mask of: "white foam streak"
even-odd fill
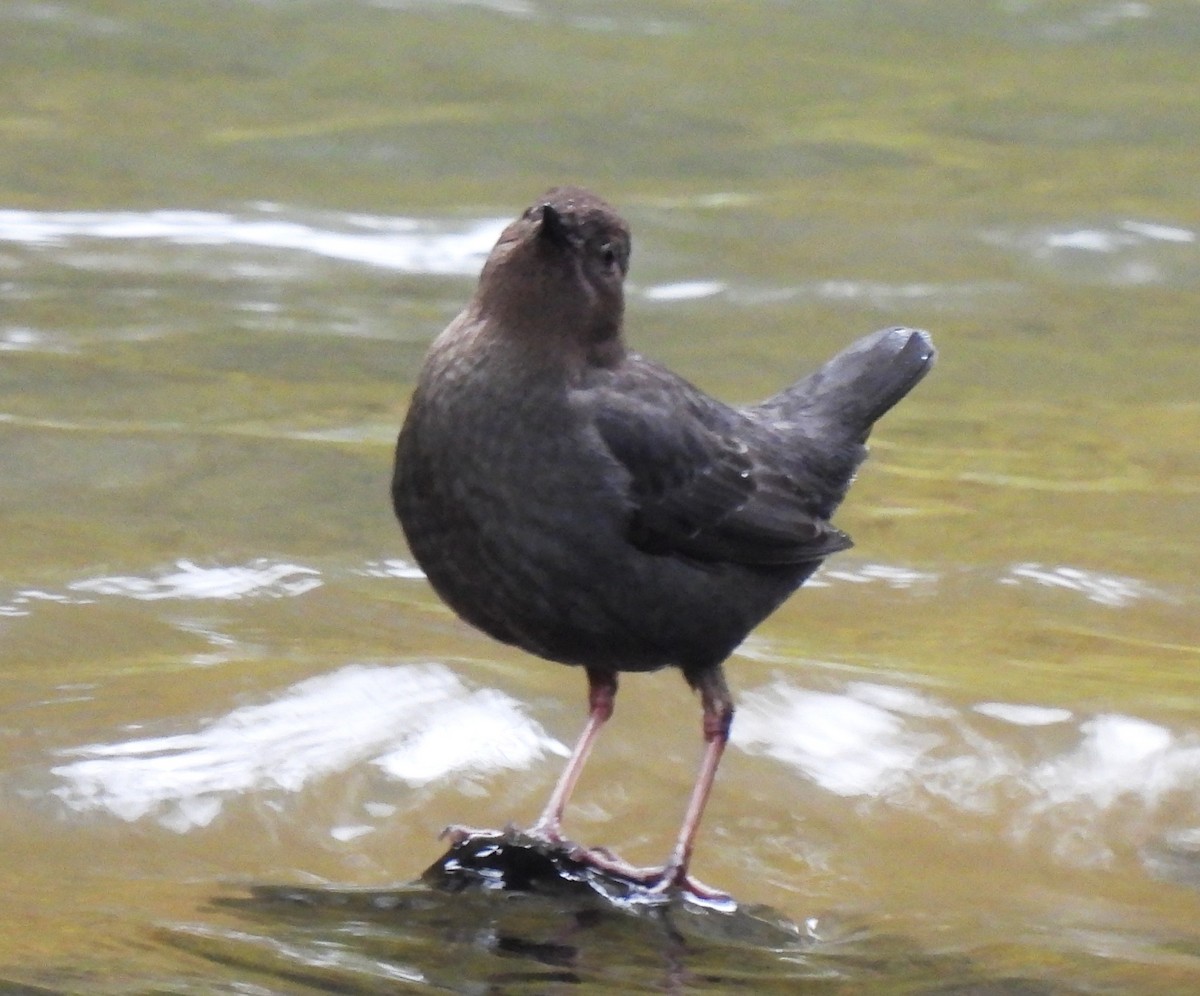
[[[1030,772],[1026,781],[1031,797],[1025,820],[1013,828],[1014,838],[1020,841],[1048,834],[1048,849],[1059,861],[1087,865],[1106,865],[1121,847],[1144,842],[1155,836],[1154,818],[1173,801],[1179,810],[1174,815],[1195,822],[1194,789],[1200,781],[1200,743],[1194,737],[1178,738],[1165,728],[1136,718],[1118,715],[1101,715],[1083,723],[1080,740],[1072,750],[1042,762]],[[1096,831],[1106,824],[1115,822],[1121,830],[1107,838]],[[1185,795],[1193,797],[1192,805],[1181,804]]]
[[[873,563],[869,563],[854,567],[824,567],[814,580],[809,582],[809,586],[828,586],[829,582],[834,581],[856,584],[882,583],[891,588],[901,589],[933,585],[940,579],[937,574],[900,566]]]
[[[173,565],[142,575],[101,575],[71,582],[61,591],[44,591],[26,588],[0,596],[0,617],[30,616],[41,603],[83,606],[93,604],[107,598],[125,598],[141,601],[237,600],[242,599],[299,597],[324,586],[328,580],[319,569],[299,564],[258,558],[243,564],[201,564],[181,559]],[[373,578],[407,580],[421,579],[425,576],[415,564],[398,558],[367,561],[361,568],[346,568],[348,574]]]
[[[390,775],[411,785],[422,785],[461,770],[495,770],[525,767],[533,760],[548,752],[568,757],[569,751],[558,742],[549,738],[538,725],[527,720],[514,700],[494,690],[482,689],[456,701],[445,701],[437,722],[425,724],[407,736],[401,746],[375,759],[374,763]]]
[[[1133,219],[1122,219],[1102,225],[1081,225],[1062,228],[1039,228],[1028,230],[994,230],[982,233],[982,240],[1008,250],[1014,250],[1036,263],[1076,280],[1100,281],[1119,286],[1136,286],[1176,281],[1190,281],[1194,275],[1196,258],[1192,249],[1199,239],[1195,230],[1179,226]]]
[[[1001,584],[1017,584],[1023,582],[1032,582],[1043,587],[1059,588],[1075,592],[1096,603],[1113,607],[1122,607],[1141,599],[1152,597],[1165,598],[1163,594],[1137,579],[1091,571],[1066,565],[1049,566],[1031,562],[1014,565],[1008,576],[1000,579]]]
[[[369,562],[362,568],[361,573],[366,576],[376,578],[392,578],[408,580],[425,578],[424,572],[415,563],[397,558],[391,558],[383,560]]]
[[[1031,727],[1052,725],[1069,721],[1073,715],[1070,710],[1032,705],[992,702],[978,704],[972,708],[977,713],[1014,725]]]
[[[68,586],[71,591],[92,594],[122,596],[140,600],[181,599],[238,599],[255,596],[296,597],[323,585],[317,570],[288,563],[277,563],[259,559],[248,564],[204,567],[185,560],[178,561],[175,570],[162,573],[155,577],[121,576],[98,577],[74,582]]]
[[[796,689],[780,684],[764,692],[751,693],[740,703],[733,734],[734,743],[750,752],[765,754],[797,768],[823,788],[838,795],[882,797],[903,784],[916,761],[937,743],[926,735],[908,732],[900,716],[877,704],[856,697]]]
[[[212,823],[228,801],[242,793],[268,791],[297,792],[313,782],[370,759],[389,774],[414,786],[450,776],[527,766],[547,752],[564,754],[565,748],[524,715],[517,702],[491,689],[472,690],[442,664],[391,667],[356,665],[300,682],[273,702],[239,708],[194,732],[83,747],[67,752],[76,759],[51,770],[62,781],[53,794],[74,811],[102,810],[130,822],[149,817],[179,833]]]
[[[643,295],[647,300],[658,301],[670,301],[691,300],[712,297],[720,294],[728,288],[723,281],[703,280],[693,280],[649,286],[644,290]]]
[[[1154,242],[1187,245],[1197,242],[1197,232],[1187,228],[1126,218],[1112,226],[1038,230],[1023,233],[1001,232],[986,233],[985,238],[989,241],[1021,248],[1043,257],[1059,251],[1075,251],[1089,253],[1112,254]]]
[[[302,252],[329,258],[407,272],[455,275],[476,273],[506,222],[496,219],[476,219],[452,225],[402,217],[339,216],[328,219],[328,227],[277,217],[275,206],[264,205],[252,216],[175,209],[144,212],[40,212],[21,210],[0,210],[0,240],[33,246],[62,246],[88,240],[161,241],[184,246],[243,246]]]
[[[806,690],[778,681],[743,697],[734,726],[734,742],[750,753],[768,756],[792,767],[822,789],[838,796],[920,812],[941,822],[955,813],[1004,818],[1009,839],[1018,846],[1045,847],[1055,859],[1075,865],[1103,865],[1120,852],[1181,825],[1192,826],[1200,817],[1195,788],[1200,782],[1200,736],[1177,732],[1137,717],[1105,713],[1076,722],[1068,710],[987,702],[965,712],[913,691],[857,681],[840,694]]]

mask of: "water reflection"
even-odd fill
[[[1089,602],[1116,608],[1127,607],[1138,601],[1176,602],[1176,597],[1139,579],[1063,564],[1050,566],[1034,562],[1023,562],[1012,566],[994,578],[994,583],[1005,586],[1029,586],[1054,589],[1076,595]],[[840,583],[858,585],[881,584],[897,590],[914,589],[923,593],[933,593],[945,578],[939,573],[900,565],[872,563],[826,567],[808,584],[808,588],[829,587]]]
[[[505,768],[525,768],[547,753],[566,755],[566,749],[526,715],[518,702],[493,689],[472,689],[442,664],[389,667],[354,665],[300,682],[272,702],[238,708],[195,732],[80,747],[64,753],[75,759],[51,769],[60,783],[52,792],[71,811],[103,810],[128,822],[149,817],[178,834],[212,823],[228,801],[244,793],[270,791],[297,792],[309,783],[367,761],[412,787],[451,777],[474,777]]]
[[[1159,284],[1194,285],[1197,272],[1197,261],[1194,249],[1198,233],[1182,225],[1135,219],[1118,219],[1105,224],[1082,223],[1068,227],[1047,227],[1030,230],[996,229],[983,233],[983,241],[1002,248],[1016,251],[1023,257],[1051,270],[1084,282],[1120,286]]]
[[[158,931],[165,943],[263,980],[286,980],[288,992],[383,993],[406,987],[463,993],[637,992],[678,994],[703,992],[929,994],[1003,993],[1012,996],[1043,996],[1075,990],[1011,975],[991,975],[964,955],[927,952],[906,938],[867,929],[860,923],[834,916],[809,916],[799,924],[764,906],[744,906],[722,913],[681,900],[653,906],[614,903],[582,886],[553,876],[523,877],[521,889],[454,874],[453,849],[413,884],[387,890],[257,885],[246,894],[217,897],[213,910],[234,915],[230,925],[175,923]]]
[[[1153,598],[1165,601],[1168,596],[1137,579],[1084,570],[1066,565],[1048,566],[1035,563],[1015,564],[1009,575],[1000,579],[1001,584],[1019,584],[1023,582],[1030,582],[1043,587],[1058,588],[1077,593],[1095,603],[1115,607],[1124,607],[1140,599]]]
[[[234,600],[261,597],[297,597],[322,586],[323,582],[319,571],[310,567],[258,558],[246,564],[202,566],[187,560],[179,560],[172,566],[148,576],[127,575],[99,576],[72,581],[58,592],[19,588],[0,602],[0,616],[26,616],[31,614],[39,603],[89,605],[101,597],[127,598],[140,601],[179,600]]]
[[[148,241],[187,246],[250,247],[298,251],[329,258],[414,273],[445,274],[475,274],[506,222],[498,219],[474,219],[463,222],[350,214],[319,215],[307,222],[287,217],[284,207],[260,203],[241,215],[198,211],[177,210],[94,212],[43,212],[0,209],[0,240],[36,247],[57,247],[90,240]]]
[[[237,915],[230,928],[175,923],[160,932],[169,944],[265,979],[287,979],[289,992],[393,992],[399,982],[430,989],[463,993],[545,993],[594,984],[611,991],[683,993],[748,988],[756,992],[792,992],[799,981],[843,979],[855,973],[855,949],[869,950],[870,942],[849,944],[839,968],[837,939],[813,958],[814,935],[764,908],[744,909],[729,916],[685,905],[645,909],[613,907],[597,896],[562,890],[549,894],[449,886],[438,877],[436,864],[418,883],[386,890],[256,886],[247,895],[218,897],[215,907]],[[896,957],[887,968],[912,977],[893,943],[881,938],[877,958]]]
[[[425,576],[423,572],[415,563],[397,558],[389,558],[378,561],[372,561],[363,567],[361,573],[365,576],[379,578],[393,578],[407,580],[421,579]]]
[[[101,575],[71,581],[58,590],[23,587],[0,593],[0,616],[30,616],[40,603],[86,606],[104,598],[156,601],[229,600],[300,597],[350,575],[382,580],[419,580],[425,576],[413,562],[399,558],[372,560],[333,573],[296,562],[257,558],[243,564],[200,564],[186,559],[145,574]],[[1094,604],[1118,609],[1146,601],[1171,605],[1191,603],[1190,593],[1167,592],[1140,579],[1065,564],[1051,565],[1024,561],[1001,571],[975,572],[989,584],[1054,590]],[[911,591],[922,596],[936,594],[945,581],[943,573],[897,564],[867,562],[826,567],[808,583],[808,589],[876,585],[899,591]],[[759,656],[753,636],[744,648],[746,656]],[[955,573],[955,584],[962,583],[962,571]]]
[[[904,589],[934,585],[940,577],[935,573],[898,565],[869,563],[854,567],[826,567],[809,583],[809,587],[824,587],[840,582],[855,584],[881,583],[891,588]]]
[[[1066,722],[1071,719],[1073,714],[1068,709],[1013,703],[987,702],[974,705],[973,710],[981,715],[988,716],[1016,726],[1043,726]]]
[[[1089,4],[1072,17],[1056,12],[1058,18],[1041,28],[1047,38],[1058,42],[1076,43],[1094,35],[1104,34],[1119,26],[1124,22],[1142,20],[1152,17],[1154,12],[1152,5],[1136,0],[1116,0],[1116,2]],[[1013,10],[1019,11],[1023,5],[1010,5]]]
[[[463,218],[378,216],[359,213],[311,212],[289,206],[259,202],[235,214],[176,209],[97,212],[70,211],[54,212],[0,209],[0,243],[9,243],[61,262],[79,264],[79,250],[87,250],[87,269],[94,269],[106,259],[111,270],[128,270],[130,248],[139,247],[138,272],[175,271],[192,264],[207,274],[215,269],[186,254],[189,247],[204,247],[220,256],[219,277],[233,275],[262,284],[281,278],[305,283],[306,275],[291,272],[285,262],[293,253],[412,274],[474,276],[509,218],[503,217]],[[891,310],[917,301],[958,307],[984,296],[1014,292],[1018,285],[989,280],[954,283],[926,282],[890,283],[852,278],[770,284],[699,277],[628,286],[629,297],[668,303],[716,298],[746,309],[794,301],[863,302],[876,309]],[[62,344],[49,332],[22,325],[0,331],[0,350],[62,350]],[[248,316],[263,315],[278,323],[283,307],[278,301],[240,301],[234,306]],[[1162,233],[1187,233],[1180,229],[1143,225],[1141,235],[1126,233],[1126,239],[1169,238]],[[1029,236],[989,232],[987,240],[1025,248]],[[715,205],[738,196],[711,195]],[[259,249],[276,251],[268,265]],[[164,258],[162,245],[178,248]]]
[[[1016,284],[986,281],[956,284],[944,283],[914,283],[896,284],[850,279],[813,281],[791,281],[785,285],[770,285],[720,280],[695,279],[627,288],[631,296],[654,302],[678,302],[719,297],[725,302],[747,308],[801,301],[846,302],[862,303],[874,309],[893,311],[919,300],[928,306],[961,307],[980,297],[1014,293],[1018,288]]]
[[[164,572],[155,577],[111,576],[84,579],[70,584],[69,590],[104,595],[116,595],[141,600],[176,599],[237,599],[256,596],[285,597],[299,596],[322,585],[319,572],[314,569],[288,563],[276,563],[261,558],[245,565],[217,566],[204,567],[187,560],[178,561],[175,570]]]
[[[849,330],[899,320],[936,329],[948,360],[936,386],[882,433],[845,523],[875,566],[853,556],[775,617],[736,666],[745,744],[731,756],[702,852],[714,880],[781,905],[816,941],[777,990],[880,993],[1196,992],[1199,955],[1196,883],[1197,602],[1195,320],[1198,291],[1196,5],[1118,2],[700,5],[504,0],[214,5],[12,1],[0,4],[8,85],[0,163],[8,198],[0,241],[2,750],[0,980],[70,992],[395,992],[440,968],[502,991],[659,989],[668,974],[647,922],[606,918],[590,933],[507,895],[427,905],[428,919],[272,902],[234,912],[194,911],[217,879],[391,881],[444,818],[502,819],[530,812],[557,759],[497,775],[453,769],[416,791],[401,779],[437,770],[421,753],[392,776],[377,762],[422,736],[419,715],[328,775],[308,774],[301,794],[279,787],[286,758],[237,746],[288,724],[262,709],[301,678],[365,662],[454,660],[462,697],[496,685],[561,738],[576,732],[576,676],[529,666],[451,623],[408,566],[379,560],[403,545],[385,506],[387,452],[419,354],[458,307],[502,217],[559,173],[593,180],[634,213],[639,251],[630,310],[639,345],[729,398],[750,398]],[[598,759],[603,804],[576,812],[581,835],[657,859],[696,748],[693,712],[682,729],[635,691]],[[154,822],[181,805],[166,786],[171,762],[185,769],[181,791],[203,793],[202,773],[253,771],[247,788],[215,791],[222,815],[181,837]],[[404,689],[383,677],[378,698],[349,696],[340,725],[313,717],[296,758],[315,766]],[[761,990],[757,956],[689,941],[694,988]],[[959,986],[950,959],[923,959],[926,950],[978,953],[1005,971],[1067,981]],[[145,944],[146,921],[195,920],[213,932],[205,961]],[[135,825],[102,806],[122,775],[164,787]],[[840,943],[824,909],[863,908],[861,944]],[[799,725],[822,715],[837,716],[824,756]],[[91,804],[59,769],[94,763]],[[1078,868],[1106,848],[1120,856],[1103,872]],[[259,954],[272,971],[225,969]],[[670,701],[695,709],[675,676]],[[881,929],[920,939],[888,946]]]
[[[722,281],[693,280],[649,286],[642,293],[646,299],[654,301],[674,301],[698,299],[715,296],[727,290],[728,285]]]
[[[1127,851],[1200,822],[1200,802],[1191,790],[1200,778],[1200,736],[1118,712],[1084,715],[1034,704],[986,702],[960,707],[913,688],[862,680],[848,680],[832,690],[817,690],[780,679],[741,694],[732,742],[737,749],[781,763],[834,799],[900,811],[962,830],[980,819],[999,820],[998,834],[1073,867],[1106,864],[1120,848]],[[127,821],[149,818],[178,833],[209,825],[233,798],[250,793],[291,793],[362,764],[410,787],[475,779],[500,771],[526,769],[547,756],[567,753],[515,699],[497,689],[472,687],[443,664],[414,664],[395,667],[354,665],[300,682],[271,702],[240,707],[192,732],[76,747],[62,753],[70,760],[53,767],[55,797],[73,812],[103,811]],[[396,810],[392,804],[363,797],[361,815],[328,830],[338,840],[369,834]]]
[[[1107,863],[1119,848],[1133,847],[1200,821],[1200,803],[1192,791],[1200,776],[1200,737],[1131,716],[1106,714],[1077,718],[1068,711],[1021,704],[983,703],[964,711],[918,691],[868,682],[849,682],[841,692],[814,691],[779,681],[743,695],[732,737],[738,748],[778,760],[833,795],[919,813],[938,822],[959,826],[963,816],[1002,818],[1001,832],[1014,844],[1046,849],[1055,860],[1080,867]]]
[[[39,351],[54,350],[60,348],[51,337],[37,330],[24,326],[15,326],[0,330],[0,351],[8,351],[12,352],[41,350]]]

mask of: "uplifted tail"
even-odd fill
[[[758,405],[759,412],[769,417],[793,421],[814,422],[830,429],[840,429],[847,439],[864,440],[875,421],[904,397],[932,367],[936,352],[928,332],[904,327],[894,327],[874,333],[855,342],[812,374]]]

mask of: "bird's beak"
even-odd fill
[[[550,203],[543,203],[540,231],[541,236],[560,246],[567,246],[571,241],[569,231],[560,213]]]

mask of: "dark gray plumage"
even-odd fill
[[[617,673],[677,666],[702,697],[708,750],[674,855],[652,883],[665,889],[686,884],[692,841],[734,712],[721,664],[744,637],[812,574],[824,558],[852,544],[830,521],[866,454],[865,441],[874,422],[903,397],[929,370],[936,353],[926,332],[894,327],[859,340],[814,373],[754,408],[735,409],[715,400],[668,370],[626,349],[623,334],[623,283],[629,265],[630,235],[623,219],[602,199],[577,187],[553,188],[504,231],[484,266],[475,295],[429,350],[397,447],[392,500],[412,551],[436,591],[461,617],[496,638],[548,659],[587,668],[591,719],[534,833],[557,841],[562,810],[599,728],[611,713]]]

